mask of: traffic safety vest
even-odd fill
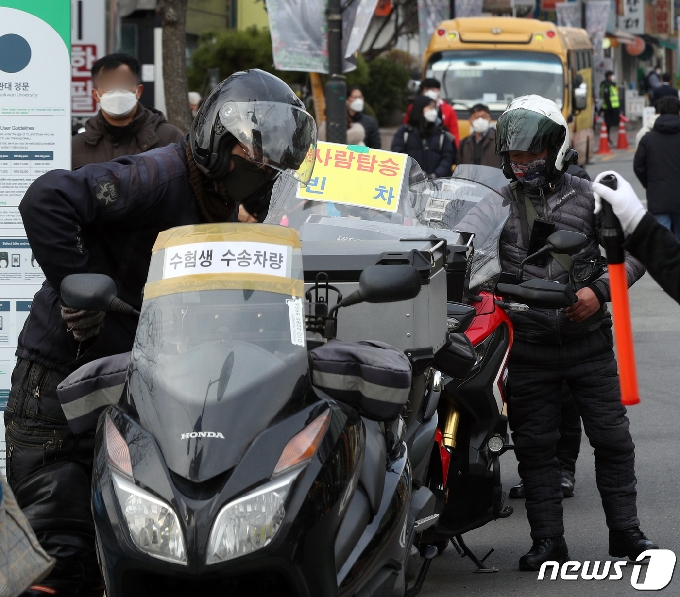
[[[609,98],[608,102],[611,109],[615,109],[620,107],[620,103],[618,87],[614,83],[604,82],[602,86],[604,90],[608,85],[609,93]]]

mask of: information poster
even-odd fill
[[[71,18],[71,0],[0,0],[0,415],[4,414],[11,384],[11,372],[14,367],[17,338],[30,311],[33,297],[44,280],[43,273],[31,250],[25,234],[18,208],[25,191],[36,178],[54,168],[71,169],[71,94],[72,74],[69,54]],[[4,425],[0,423],[0,471],[5,474],[5,456]]]

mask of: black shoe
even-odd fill
[[[525,499],[526,494],[523,482],[521,482],[511,488],[509,492],[509,499]]]
[[[613,557],[626,557],[634,561],[643,551],[651,549],[659,549],[658,545],[649,540],[640,529],[639,527],[634,527],[629,529],[614,531],[616,530],[609,530],[609,554]]]
[[[575,477],[573,473],[565,470],[562,470],[561,488],[564,498],[569,498],[574,496]]]
[[[568,548],[565,540],[563,536],[544,538],[534,540],[532,547],[529,552],[520,558],[519,565],[521,571],[539,571],[542,564],[548,561],[555,561],[561,564],[569,560]]]

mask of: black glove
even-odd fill
[[[105,312],[94,312],[70,308],[63,306],[61,308],[61,315],[67,325],[67,331],[72,332],[75,340],[79,342],[82,342],[97,335],[103,326],[105,316]]]

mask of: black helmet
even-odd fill
[[[499,118],[496,125],[496,152],[502,156],[503,171],[508,178],[515,179],[509,161],[509,151],[528,151],[537,154],[548,148],[548,154],[546,176],[550,179],[554,179],[566,170],[576,153],[569,148],[570,142],[569,128],[558,106],[550,100],[534,95],[516,98]]]
[[[235,73],[217,86],[201,106],[191,126],[189,137],[191,150],[196,163],[203,172],[212,178],[223,178],[229,170],[231,151],[236,143],[240,144],[253,162],[281,172],[290,170],[304,185],[310,179],[314,165],[317,134],[314,120],[288,85],[276,76],[258,69],[253,69]]]

